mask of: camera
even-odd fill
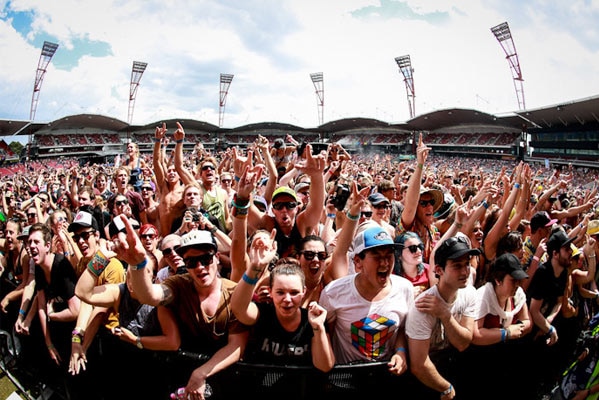
[[[338,211],[342,211],[344,209],[348,199],[350,195],[350,190],[348,185],[344,184],[337,184],[334,195],[333,194],[332,200],[333,204]]]

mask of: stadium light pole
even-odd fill
[[[398,66],[400,71],[404,77],[404,81],[406,89],[410,118],[414,118],[415,114],[415,92],[413,76],[414,69],[412,67],[410,57],[409,55],[405,55],[394,58]]]
[[[505,53],[511,70],[519,108],[521,110],[525,110],[525,101],[523,83],[523,78],[516,49],[509,26],[507,22],[504,22],[491,28],[491,30],[500,44]]]
[[[310,74],[311,79],[315,88],[315,92],[317,97],[317,105],[319,126],[324,123],[324,88],[323,73],[319,72]]]
[[[44,41],[37,68],[33,91],[29,118],[30,122],[34,121],[40,94],[42,84],[46,71],[46,69],[57,49],[59,45],[48,41]],[[32,132],[28,136],[27,155],[29,159],[32,143],[33,143]]]
[[[141,78],[148,64],[144,62],[134,61],[133,63],[131,75],[130,86],[129,102],[128,111],[128,124],[131,125],[137,92]]]
[[[234,76],[233,74],[226,74],[220,73],[220,81],[219,104],[219,127],[222,127],[224,122],[224,114],[225,110],[226,100],[228,93],[229,88]]]

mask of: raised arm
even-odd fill
[[[431,148],[426,146],[423,142],[422,137],[422,132],[419,135],[419,140],[417,148],[417,164],[415,169],[408,182],[408,186],[404,203],[404,209],[401,215],[401,222],[403,226],[407,228],[412,226],[415,218],[418,206],[418,202],[420,195],[420,190],[424,164],[425,163]]]
[[[177,171],[184,185],[190,184],[197,183],[197,182],[192,172],[187,169],[184,165],[183,146],[183,141],[185,137],[185,133],[181,124],[177,121],[177,129],[174,133],[175,144],[175,151],[174,164]]]

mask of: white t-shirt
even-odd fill
[[[501,307],[498,302],[494,287],[491,282],[487,282],[486,284],[477,289],[477,293],[479,308],[475,320],[478,320],[490,314],[498,317],[501,324],[505,329],[515,322],[513,322],[514,315],[518,313],[526,303],[526,295],[524,291],[521,287],[517,288],[513,301],[513,309],[507,312],[502,305]]]
[[[414,305],[408,313],[406,324],[406,334],[410,339],[423,340],[430,339],[429,353],[444,349],[450,346],[449,339],[445,336],[443,325],[439,319],[432,315],[418,311]],[[448,304],[451,309],[451,313],[458,322],[461,321],[462,316],[469,317],[475,319],[477,315],[477,297],[476,290],[473,286],[469,285],[464,288],[458,290],[456,299],[452,304]],[[437,285],[435,285],[420,294],[417,299],[422,296],[431,295],[436,296],[447,304],[438,291]]]
[[[164,281],[170,276],[174,275],[171,271],[169,266],[165,266],[158,271],[155,279],[155,283],[160,283]]]
[[[407,313],[414,303],[412,284],[405,278],[395,275],[390,276],[392,289],[384,299],[372,302],[365,299],[358,292],[355,285],[356,274],[352,274],[333,281],[324,288],[321,294],[319,302],[327,311],[327,322],[333,322],[332,342],[336,363],[345,364],[355,361],[376,361],[389,360],[395,352],[395,344],[399,329],[404,327]]]

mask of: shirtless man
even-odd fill
[[[170,233],[170,229],[173,223],[174,219],[180,215],[185,207],[182,201],[184,186],[174,165],[173,164],[165,165],[163,154],[161,150],[161,142],[165,137],[167,130],[166,125],[164,122],[161,127],[156,127],[154,140],[153,159],[153,166],[158,188],[157,193],[159,197],[158,203],[158,212],[160,220],[159,228],[161,237],[164,237]],[[178,129],[182,130],[182,126],[177,122]]]

